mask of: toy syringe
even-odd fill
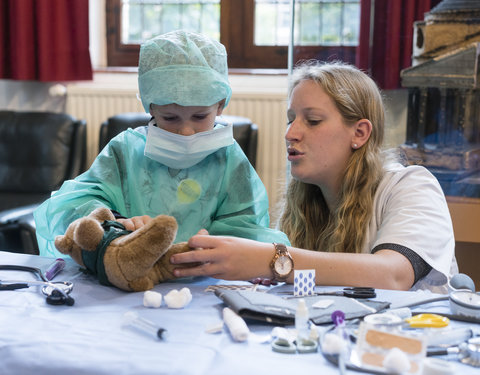
[[[130,311],[124,314],[124,325],[132,327],[138,330],[162,340],[166,338],[168,333],[167,330],[158,326],[154,323],[144,318],[140,317],[135,313]]]

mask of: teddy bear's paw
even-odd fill
[[[154,285],[153,281],[151,280],[147,277],[143,277],[129,282],[129,286],[131,290],[131,291],[138,292],[153,289]]]
[[[152,219],[149,223],[138,229],[128,235],[117,238],[111,242],[111,247],[116,249],[118,253],[118,261],[119,265],[125,264],[129,264],[133,261],[137,265],[142,268],[142,272],[151,268],[156,261],[168,250],[175,238],[177,229],[177,224],[175,218],[163,214]]]
[[[99,221],[93,219],[89,216],[77,220],[78,222],[74,230],[73,237],[74,242],[83,249],[92,251],[95,250],[98,245],[101,241],[104,234],[104,230]]]
[[[155,283],[159,283],[177,278],[173,274],[173,270],[177,268],[181,268],[192,267],[197,265],[200,263],[176,264],[170,264],[170,258],[173,254],[180,253],[193,250],[189,247],[187,242],[183,242],[172,245],[164,255],[157,261],[152,269],[150,278],[151,277]]]

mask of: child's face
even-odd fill
[[[150,109],[150,114],[155,118],[157,126],[166,131],[186,136],[195,134],[195,133],[207,131],[213,129],[215,121],[215,117],[221,114],[223,109],[223,103],[222,102],[209,106],[182,106],[175,104],[161,105],[151,104]]]

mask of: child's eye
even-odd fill
[[[316,120],[311,119],[307,120],[308,124],[312,126],[314,126],[320,124],[321,120]]]
[[[196,115],[192,116],[194,117],[194,119],[198,120],[202,120],[206,118],[207,116],[208,115],[203,115],[203,114],[201,115]]]
[[[165,116],[163,117],[162,117],[164,121],[171,122],[176,120],[178,118],[174,116]]]

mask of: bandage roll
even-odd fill
[[[249,335],[249,329],[244,320],[232,310],[227,307],[223,309],[223,319],[229,330],[232,337],[235,341],[241,342],[247,340]]]

